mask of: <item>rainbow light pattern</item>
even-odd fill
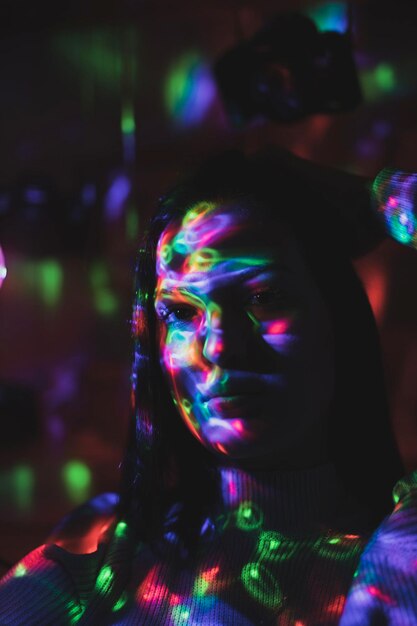
[[[364,542],[358,535],[345,534],[318,528],[303,536],[296,532],[285,532],[269,529],[266,515],[254,501],[236,499],[235,504],[214,519],[218,540],[191,566],[181,566],[181,576],[174,575],[164,558],[153,553],[151,557],[146,546],[140,544],[136,550],[135,565],[128,587],[114,594],[120,555],[125,559],[129,545],[129,526],[123,519],[114,525],[109,552],[97,575],[91,598],[93,607],[98,598],[113,597],[112,604],[108,606],[108,623],[144,623],[158,617],[159,622],[169,626],[238,623],[244,626],[254,626],[260,619],[271,620],[275,623],[314,626],[318,623],[333,626],[337,624],[343,609],[346,595]],[[37,584],[42,573],[46,574],[52,562],[43,558],[43,546],[26,557],[11,570],[0,586],[0,600],[2,591],[13,595],[14,590]],[[64,608],[70,624],[76,624],[84,615],[88,624],[89,607],[66,591],[60,594],[58,588],[51,584],[50,588],[54,598],[60,595],[60,612]],[[240,478],[238,473],[228,479],[229,493],[239,493]],[[97,537],[102,526],[97,519]],[[235,546],[228,554],[228,545]],[[294,604],[294,596],[300,601]]]
[[[113,624],[153,622],[175,626],[198,626],[208,624],[253,626],[263,621],[281,626],[358,626],[369,615],[376,614],[393,626],[414,623],[417,613],[417,598],[411,590],[415,584],[417,521],[416,515],[417,471],[398,482],[394,491],[397,504],[392,515],[386,518],[363,550],[366,539],[357,534],[341,533],[327,527],[313,526],[306,532],[294,529],[285,531],[268,528],[267,516],[254,501],[239,498],[242,482],[247,480],[244,472],[226,469],[224,485],[230,497],[224,512],[214,518],[217,540],[210,543],[195,562],[178,564],[174,551],[164,557],[140,543],[134,551],[129,543],[129,524],[122,520],[114,523],[106,558],[98,572],[89,600],[93,611],[99,599],[107,603],[106,623]],[[92,613],[85,597],[82,602],[73,590],[73,578],[69,587],[61,590],[62,576],[53,579],[53,561],[44,554],[45,546],[40,546],[12,568],[0,584],[0,616],[5,605],[13,606],[13,618],[18,617],[18,610],[36,607],[40,597],[49,605],[51,622],[55,611],[65,623],[76,624],[85,616],[85,624]],[[131,572],[130,557],[136,562],[126,587],[116,588],[118,569],[122,561]],[[99,515],[95,521],[97,540],[103,526]],[[109,511],[101,511],[104,522]],[[242,524],[242,518],[256,523]]]
[[[240,256],[227,252],[227,245],[242,228],[239,217],[211,202],[199,202],[187,212],[181,223],[167,227],[160,238],[157,250],[157,281],[155,305],[161,328],[160,336],[161,360],[171,382],[172,395],[181,415],[193,435],[221,455],[228,454],[228,447],[238,441],[249,441],[256,436],[254,428],[239,416],[239,409],[232,406],[240,401],[228,389],[242,387],[245,374],[248,384],[261,386],[261,374],[255,370],[242,373],[233,371],[233,380],[228,369],[219,363],[228,349],[227,344],[234,332],[233,325],[242,324],[241,341],[247,342],[254,332],[261,338],[255,349],[262,351],[267,346],[283,355],[290,351],[294,340],[293,329],[297,314],[284,300],[280,288],[271,286],[272,278],[266,275],[273,263],[272,257],[266,256],[260,251]],[[245,293],[240,307],[234,305],[234,322],[211,293],[229,281],[231,289],[241,283],[245,275],[254,277],[245,281]],[[221,419],[224,411],[236,412],[236,419]],[[209,398],[215,388],[217,397]],[[226,241],[226,252],[220,245]],[[237,322],[244,316],[245,322]]]
[[[375,209],[383,221],[388,234],[400,243],[417,249],[417,222],[415,210],[416,204],[417,180],[417,174],[404,172],[387,168],[381,171],[376,178],[373,184],[373,201]]]

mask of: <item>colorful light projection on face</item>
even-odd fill
[[[248,205],[202,202],[190,208],[182,221],[169,225],[160,237],[157,253],[157,282],[155,304],[159,325],[161,364],[167,376],[174,401],[188,428],[209,449],[218,454],[242,459],[276,457],[277,451],[295,441],[299,433],[321,417],[333,383],[330,364],[332,357],[321,344],[329,325],[323,302],[287,229],[268,228]],[[319,388],[312,389],[312,379]],[[316,372],[311,374],[312,361]]]
[[[374,182],[373,187],[373,199],[376,209],[383,219],[388,234],[400,243],[417,249],[417,229],[416,208],[417,180],[417,174],[413,173],[408,173],[390,169],[384,169],[379,173]]]

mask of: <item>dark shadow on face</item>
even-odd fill
[[[205,202],[194,205],[181,220],[171,223],[160,236],[157,254],[157,282],[155,306],[159,323],[161,365],[166,376],[172,397],[184,422],[197,439],[224,462],[255,468],[303,468],[326,461],[326,433],[328,416],[334,392],[334,353],[333,330],[329,312],[304,258],[302,249],[288,226],[281,222],[268,222],[257,214],[256,208],[243,200],[235,203]]]

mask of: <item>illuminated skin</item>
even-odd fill
[[[295,239],[284,225],[263,223],[249,206],[240,200],[239,204],[201,203],[191,208],[182,220],[169,225],[160,237],[157,253],[157,285],[155,295],[155,307],[159,323],[161,363],[167,377],[172,396],[186,425],[205,447],[227,460],[238,460],[243,467],[302,467],[322,462],[325,424],[333,392],[333,342],[332,329],[326,306],[302,256]]]

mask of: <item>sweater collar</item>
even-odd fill
[[[250,471],[227,467],[220,468],[223,507],[226,514],[235,514],[238,526],[248,524],[294,530],[314,526],[321,523],[330,523],[339,516],[345,496],[344,491],[332,465],[329,464],[309,469],[277,471],[258,470]]]

